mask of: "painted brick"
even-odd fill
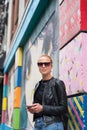
[[[16,87],[14,90],[14,108],[19,108],[20,107],[21,95],[21,87]]]
[[[4,85],[3,90],[3,97],[7,97],[8,87],[7,85]]]
[[[8,83],[8,75],[6,73],[4,76],[4,85],[7,85]]]
[[[7,98],[5,97],[4,96],[2,106],[2,110],[7,110]]]
[[[18,48],[17,53],[16,51],[15,63],[15,68],[19,67],[17,66],[22,66],[22,48]]]
[[[13,110],[13,122],[12,123],[13,129],[17,129],[18,130],[20,126],[20,109],[16,108]]]
[[[4,111],[3,109],[2,114],[2,123],[6,123],[7,119],[7,111]],[[2,130],[3,130],[3,129],[2,128]]]
[[[22,78],[21,80],[22,74],[22,67],[17,67],[15,71],[15,87],[19,86],[20,88],[21,86],[21,82]]]

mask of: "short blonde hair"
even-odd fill
[[[38,58],[44,57],[48,57],[49,58],[51,63],[53,63],[51,56],[47,55],[48,54],[44,54],[42,55]]]

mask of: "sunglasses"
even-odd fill
[[[51,62],[39,62],[36,64],[40,67],[43,67],[43,65],[46,67],[50,66]]]

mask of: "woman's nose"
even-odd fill
[[[42,67],[45,67],[45,64],[43,64]]]

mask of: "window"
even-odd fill
[[[11,41],[13,37],[17,27],[18,23],[18,18],[19,4],[19,0],[13,0],[12,7],[12,20],[11,33]]]

